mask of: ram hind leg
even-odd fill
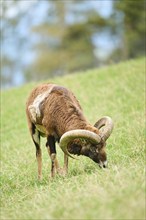
[[[40,134],[38,130],[36,128],[34,124],[32,124],[32,129],[31,134],[32,132],[32,138],[36,148],[36,156],[38,168],[38,180],[41,180],[42,178],[42,154],[40,146]]]

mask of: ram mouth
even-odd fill
[[[108,162],[107,161],[101,162],[103,161],[100,161],[99,166],[101,168],[108,168]]]

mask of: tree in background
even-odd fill
[[[1,82],[3,82],[3,84],[13,84],[13,79],[12,74],[13,76],[12,72],[15,71],[15,62],[14,57],[8,55],[7,51],[6,51],[3,49],[6,43],[6,41],[9,42],[11,41],[11,37],[10,36],[14,34],[14,30],[17,25],[17,20],[15,19],[9,19],[5,17],[5,13],[6,14],[9,7],[12,7],[15,2],[11,1],[13,2],[10,2],[10,5],[6,4],[1,5],[4,7],[0,10],[3,10],[3,17],[1,12],[0,17],[0,18],[2,21],[0,28],[1,44]]]
[[[125,1],[114,1],[113,3],[114,9],[112,17],[111,16],[114,28],[114,32],[116,29],[116,35],[118,36],[119,40],[119,47],[114,50],[111,57],[113,61],[117,61],[125,59],[134,58],[140,56],[145,55],[145,36],[146,38],[145,30],[146,32],[145,25],[145,15],[146,5],[144,0],[134,1],[129,0]]]
[[[56,1],[52,0],[40,1],[22,1],[11,0],[9,1],[3,1],[3,12],[1,30],[2,45],[1,54],[1,61],[2,65],[1,70],[1,77],[4,85],[8,84],[15,85],[17,77],[21,77],[23,81],[37,80],[41,80],[58,75],[69,73],[80,70],[85,70],[89,68],[96,67],[107,64],[111,62],[118,62],[121,60],[137,57],[145,54],[145,25],[144,21],[145,17],[145,9],[144,0],[134,1],[129,0],[123,1],[111,1],[113,4],[113,11],[110,17],[105,17],[98,13],[96,9],[96,4],[98,5],[100,1],[94,2],[95,8],[89,6],[92,2],[84,0]],[[108,45],[112,45],[110,51],[106,48],[99,48],[97,38],[102,34],[109,37],[106,40]],[[104,53],[104,60],[100,54],[102,49]]]
[[[96,58],[94,54],[92,40],[92,32],[89,26],[88,21],[88,17],[89,9],[85,8],[83,2],[77,1],[69,1],[69,4],[65,1],[60,2],[56,1],[50,1],[51,5],[50,8],[53,9],[53,17],[38,26],[33,28],[33,30],[36,34],[40,36],[40,41],[35,46],[37,53],[36,60],[32,63],[32,68],[35,72],[38,78],[48,78],[48,74],[50,76],[60,75],[78,70],[81,70],[93,67],[96,65]],[[68,22],[68,19],[69,13],[74,21],[72,23]]]
[[[25,83],[25,75],[24,73],[25,67],[28,63],[27,59],[26,58],[28,53],[28,49],[31,43],[32,43],[31,38],[27,39],[28,34],[25,30],[26,33],[24,35],[24,31],[25,27],[27,27],[31,26],[33,14],[32,13],[33,9],[37,4],[37,2],[33,1],[32,0],[30,5],[28,1],[24,8],[22,4],[23,2],[24,1],[10,0],[8,1],[4,1],[0,2],[1,10],[0,16],[1,22],[0,30],[1,42],[1,83],[2,87],[7,87],[11,86],[20,85],[20,81]],[[30,14],[29,12],[30,10],[31,12]],[[29,10],[28,12],[28,6]]]

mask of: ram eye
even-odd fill
[[[94,153],[96,153],[96,148],[95,147],[91,147],[91,151]]]

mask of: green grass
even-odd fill
[[[2,92],[1,97],[1,126],[2,130],[1,135],[1,219],[95,219],[145,219],[145,183],[144,174],[145,168],[144,143],[144,68],[145,58],[124,62],[117,65],[113,65],[105,68],[91,70],[83,73],[78,73],[60,78],[56,78],[52,81],[67,87],[73,91],[83,107],[85,115],[92,124],[98,119],[106,114],[113,118],[115,125],[113,133],[108,141],[107,150],[109,164],[109,168],[105,170],[99,169],[97,165],[89,159],[81,156],[76,160],[69,159],[69,174],[66,178],[56,176],[54,180],[49,180],[50,170],[50,162],[45,145],[45,139],[42,140],[43,158],[43,179],[40,184],[37,180],[37,166],[35,156],[35,148],[31,140],[27,127],[25,112],[25,103],[29,93],[36,83],[28,84],[22,87]],[[61,164],[63,164],[63,154],[58,147],[58,157]]]

